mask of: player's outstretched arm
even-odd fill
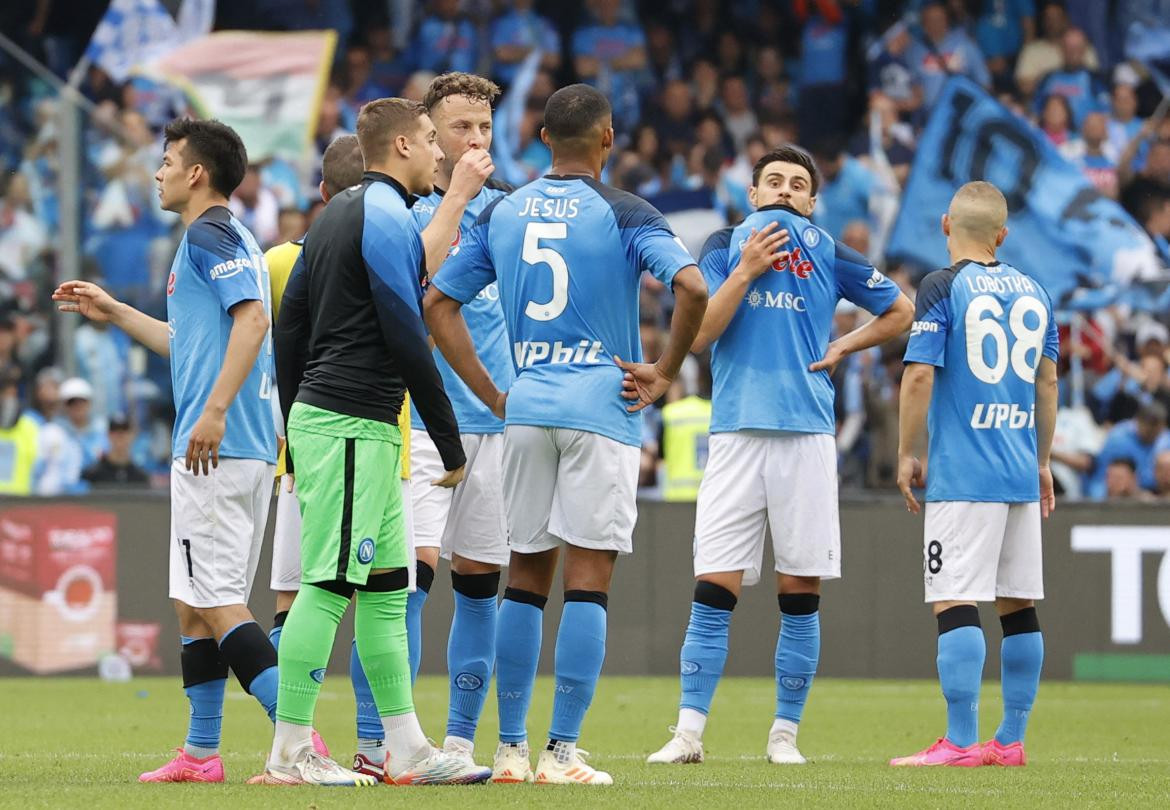
[[[453,171],[451,183],[428,225],[422,232],[422,236],[428,277],[433,277],[447,256],[458,231],[466,206],[479,192],[494,170],[494,166],[489,153],[483,149],[470,149],[460,158]]]
[[[72,280],[64,282],[54,291],[52,298],[58,305],[59,310],[65,312],[76,312],[95,322],[108,322],[121,329],[132,338],[163,357],[169,357],[169,332],[167,323],[149,316],[115,299],[97,285],[86,281]]]
[[[1036,372],[1036,416],[1037,456],[1040,480],[1040,500],[1042,517],[1047,517],[1055,508],[1054,484],[1050,468],[1050,460],[1058,407],[1058,375],[1056,363],[1050,357],[1042,357]]]
[[[924,363],[907,363],[901,385],[899,408],[899,455],[897,483],[911,514],[919,514],[920,506],[912,491],[914,487],[925,487],[927,467],[923,458],[926,445],[926,419],[934,382],[934,366]]]
[[[673,277],[672,286],[676,302],[667,345],[657,363],[628,363],[615,355],[615,362],[625,371],[622,396],[633,403],[626,408],[630,412],[637,412],[650,405],[666,393],[691,349],[703,319],[707,304],[707,286],[697,266],[688,264]]]
[[[692,347],[692,351],[699,352],[703,351],[722,335],[744,299],[751,284],[777,262],[787,258],[787,251],[780,250],[790,239],[787,230],[777,230],[779,224],[771,222],[759,231],[752,231],[741,253],[739,262],[709,301],[701,326]]]
[[[839,362],[850,354],[884,343],[908,330],[914,317],[914,306],[904,293],[900,293],[888,310],[860,327],[830,343],[823,359],[810,365],[809,371],[828,370],[831,374],[833,369]]]
[[[238,302],[229,310],[233,323],[221,368],[199,418],[191,430],[185,461],[186,468],[195,475],[209,474],[209,463],[212,468],[218,467],[218,449],[226,430],[226,413],[255,365],[269,328],[269,319],[262,301],[253,299]]]
[[[499,418],[503,418],[507,392],[500,392],[478,356],[461,311],[462,304],[457,300],[448,296],[433,285],[426,294],[423,304],[426,323],[436,344],[453,369],[468,386],[492,411]]]

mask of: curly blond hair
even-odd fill
[[[430,84],[422,102],[428,112],[432,112],[443,99],[450,96],[463,96],[474,101],[481,101],[491,107],[502,92],[500,87],[489,79],[465,72],[449,72],[437,76]]]

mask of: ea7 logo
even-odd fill
[[[774,262],[772,267],[775,271],[782,272],[790,269],[799,279],[806,279],[810,277],[814,270],[813,264],[809,260],[802,258],[802,250],[799,246],[792,250],[787,258]]]

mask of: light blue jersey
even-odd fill
[[[773,267],[754,281],[722,335],[712,346],[712,433],[748,430],[767,430],[822,434],[835,434],[834,388],[828,371],[808,372],[809,365],[822,359],[829,344],[834,313],[839,300],[844,298],[877,315],[885,313],[897,299],[900,290],[857,252],[835,241],[826,231],[786,206],[765,206],[747,217],[740,226],[715,232],[703,247],[700,263],[712,297],[739,262],[741,250],[753,229],[758,231],[773,222],[789,232],[790,259]]]
[[[669,286],[678,270],[696,263],[669,228],[661,214],[644,200],[583,176],[545,176],[488,205],[433,282],[446,295],[466,303],[496,280],[517,376],[508,396],[506,424],[572,428],[597,433],[634,447],[641,444],[641,416],[627,412],[628,401],[621,397],[623,372],[614,362],[614,355],[628,361],[641,361],[638,312],[640,277],[644,269]]]
[[[463,307],[462,312],[479,357],[500,390],[508,390],[515,376],[503,313],[499,300],[498,284],[491,282]],[[501,433],[505,425],[479,399],[453,370],[436,347],[434,358],[453,408],[461,434],[480,434]],[[510,191],[513,187],[489,180],[482,190],[467,204],[449,256],[458,251],[466,233],[471,230],[479,216],[490,204]],[[420,230],[426,229],[442,199],[442,192],[436,191],[429,196],[419,198],[410,210]],[[412,401],[411,424],[414,429],[425,429],[423,421]]]
[[[175,255],[168,281],[167,311],[170,336],[171,375],[176,413],[172,452],[174,457],[186,456],[190,433],[201,414],[222,367],[233,321],[228,311],[240,301],[261,300],[267,315],[271,317],[269,276],[263,253],[256,240],[226,208],[216,205],[190,224]],[[252,369],[227,412],[225,433],[218,452],[223,457],[276,461],[276,432],[272,402],[273,359],[271,337],[269,332]]]
[[[984,264],[968,260],[948,269],[933,272],[922,281],[916,304],[916,315],[904,359],[906,363],[924,363],[937,367],[928,417],[929,445],[926,500],[1010,503],[1039,501],[1035,402],[1035,374],[1041,358],[1059,359],[1058,333],[1048,295],[1038,283],[1011,266],[997,262]]]

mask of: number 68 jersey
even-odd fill
[[[626,361],[640,361],[639,298],[641,272],[647,271],[669,286],[678,270],[696,263],[655,208],[634,195],[608,187],[588,176],[545,176],[495,200],[480,216],[432,282],[448,297],[467,303],[491,282],[496,280],[517,376],[509,393],[505,424],[571,428],[600,434],[633,447],[641,443],[640,414],[629,414],[621,394],[622,371],[614,362],[615,355]]]
[[[948,269],[933,272],[924,279],[918,293],[915,319],[904,358],[905,363],[925,363],[936,367],[933,392],[928,414],[929,446],[926,500],[1013,503],[1039,500],[1035,419],[1035,376],[1042,356],[1057,362],[1059,354],[1058,334],[1048,294],[1037,282],[1006,263],[965,260]]]

